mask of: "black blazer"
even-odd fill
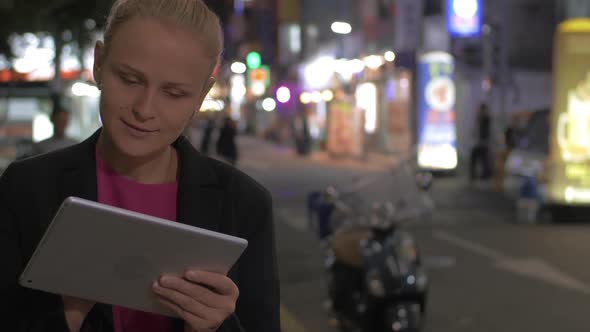
[[[82,143],[62,150],[12,163],[0,178],[0,291],[0,331],[68,332],[61,296],[19,287],[17,280],[61,203],[66,197],[75,196],[96,201],[97,195],[95,148],[100,131]],[[179,222],[242,237],[249,241],[249,245],[229,274],[240,290],[236,311],[217,331],[226,332],[242,331],[253,332],[280,331],[279,316],[279,290],[271,199],[269,192],[248,176],[229,166],[199,154],[185,138],[181,137],[172,145],[177,149],[180,163],[177,205],[177,218]],[[88,315],[82,327],[82,331],[113,331],[111,305],[97,304]],[[182,321],[174,321],[173,332],[182,331]]]

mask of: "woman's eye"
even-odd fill
[[[169,96],[173,98],[181,98],[185,96],[186,96],[186,94],[181,92],[165,91],[165,93]]]
[[[125,83],[129,85],[133,85],[141,83],[140,82],[139,80],[135,79],[125,76],[121,75],[123,76],[120,76],[121,80]]]

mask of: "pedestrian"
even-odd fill
[[[66,136],[66,130],[69,124],[70,114],[68,110],[61,106],[57,106],[51,116],[51,121],[53,125],[53,135],[49,138],[41,141],[33,145],[32,150],[33,155],[45,153],[64,148],[78,143],[77,141]]]
[[[206,119],[206,121],[201,140],[200,149],[201,153],[205,154],[206,156],[209,152],[210,143],[211,141],[213,132],[215,128],[215,121],[213,117],[211,116]]]
[[[518,117],[516,116],[512,116],[510,123],[506,128],[504,132],[504,139],[505,147],[508,152],[512,151],[513,149],[517,147],[518,139],[518,132],[519,128],[518,123]]]
[[[220,130],[216,146],[217,154],[225,160],[232,165],[236,164],[238,157],[238,151],[236,143],[236,139],[237,131],[235,122],[228,116],[225,116],[223,124]]]
[[[491,121],[487,104],[481,103],[478,110],[476,121],[476,143],[472,149],[470,160],[470,178],[472,181],[478,179],[487,179],[491,176],[490,153],[489,149],[491,129]],[[480,168],[482,172],[477,172],[478,168]]]
[[[517,117],[513,115],[509,124],[504,131],[504,148],[497,151],[495,157],[494,161],[493,188],[498,192],[504,192],[505,168],[505,164],[510,154],[517,144],[518,139],[517,132]]]
[[[29,331],[76,332],[80,331],[171,332],[236,332],[240,331],[279,332],[279,288],[273,226],[271,197],[268,191],[245,174],[221,162],[201,156],[181,133],[189,124],[214,82],[212,75],[218,62],[223,43],[219,20],[201,0],[116,0],[107,19],[104,41],[97,42],[94,55],[94,77],[101,92],[99,105],[102,127],[82,143],[64,149],[12,163],[0,178],[0,259],[2,266],[0,277],[0,292],[3,331]],[[189,273],[157,279],[150,291],[161,304],[176,313],[179,318],[171,318],[58,294],[36,291],[19,286],[18,279],[63,199],[75,196],[174,221],[201,227],[245,238],[250,244],[227,276],[204,271],[196,271],[198,278]],[[166,244],[153,243],[155,248]]]

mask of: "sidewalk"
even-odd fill
[[[258,155],[263,155],[276,154],[283,158],[293,161],[302,162],[330,168],[341,168],[359,171],[367,171],[372,172],[386,170],[393,167],[397,159],[395,156],[372,152],[368,153],[365,159],[353,158],[336,158],[331,156],[325,151],[312,151],[309,155],[303,156],[296,153],[293,147],[289,146],[275,144],[257,137],[243,135],[238,137],[238,142],[239,150],[242,154],[246,163],[252,162],[252,158],[251,154]]]
[[[251,136],[240,136],[238,142],[242,156],[238,166],[245,169],[256,169],[264,171],[271,171],[271,169],[281,168],[313,171],[322,177],[338,179],[334,174],[344,171],[351,171],[355,173],[375,174],[384,172],[392,168],[395,163],[395,157],[376,153],[370,153],[366,161],[351,159],[337,159],[330,157],[328,153],[321,151],[314,152],[308,156],[298,156],[292,148],[282,146],[278,146],[270,142]],[[435,178],[430,194],[436,202],[437,210],[436,222],[452,225],[467,222],[486,222],[486,220],[501,220],[507,222],[515,221],[515,210],[516,202],[503,194],[493,190],[491,183],[470,183],[467,176],[460,167],[454,176],[440,176]],[[313,182],[319,187],[324,184],[319,179]],[[306,183],[300,182],[301,188],[305,187]],[[378,187],[374,191],[380,191]]]

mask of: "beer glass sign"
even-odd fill
[[[551,127],[550,151],[547,166],[547,199],[552,203],[575,205],[590,204],[590,19],[581,18],[569,20],[559,25],[556,35],[554,47],[554,69],[553,76],[554,84],[553,103],[550,122]]]

